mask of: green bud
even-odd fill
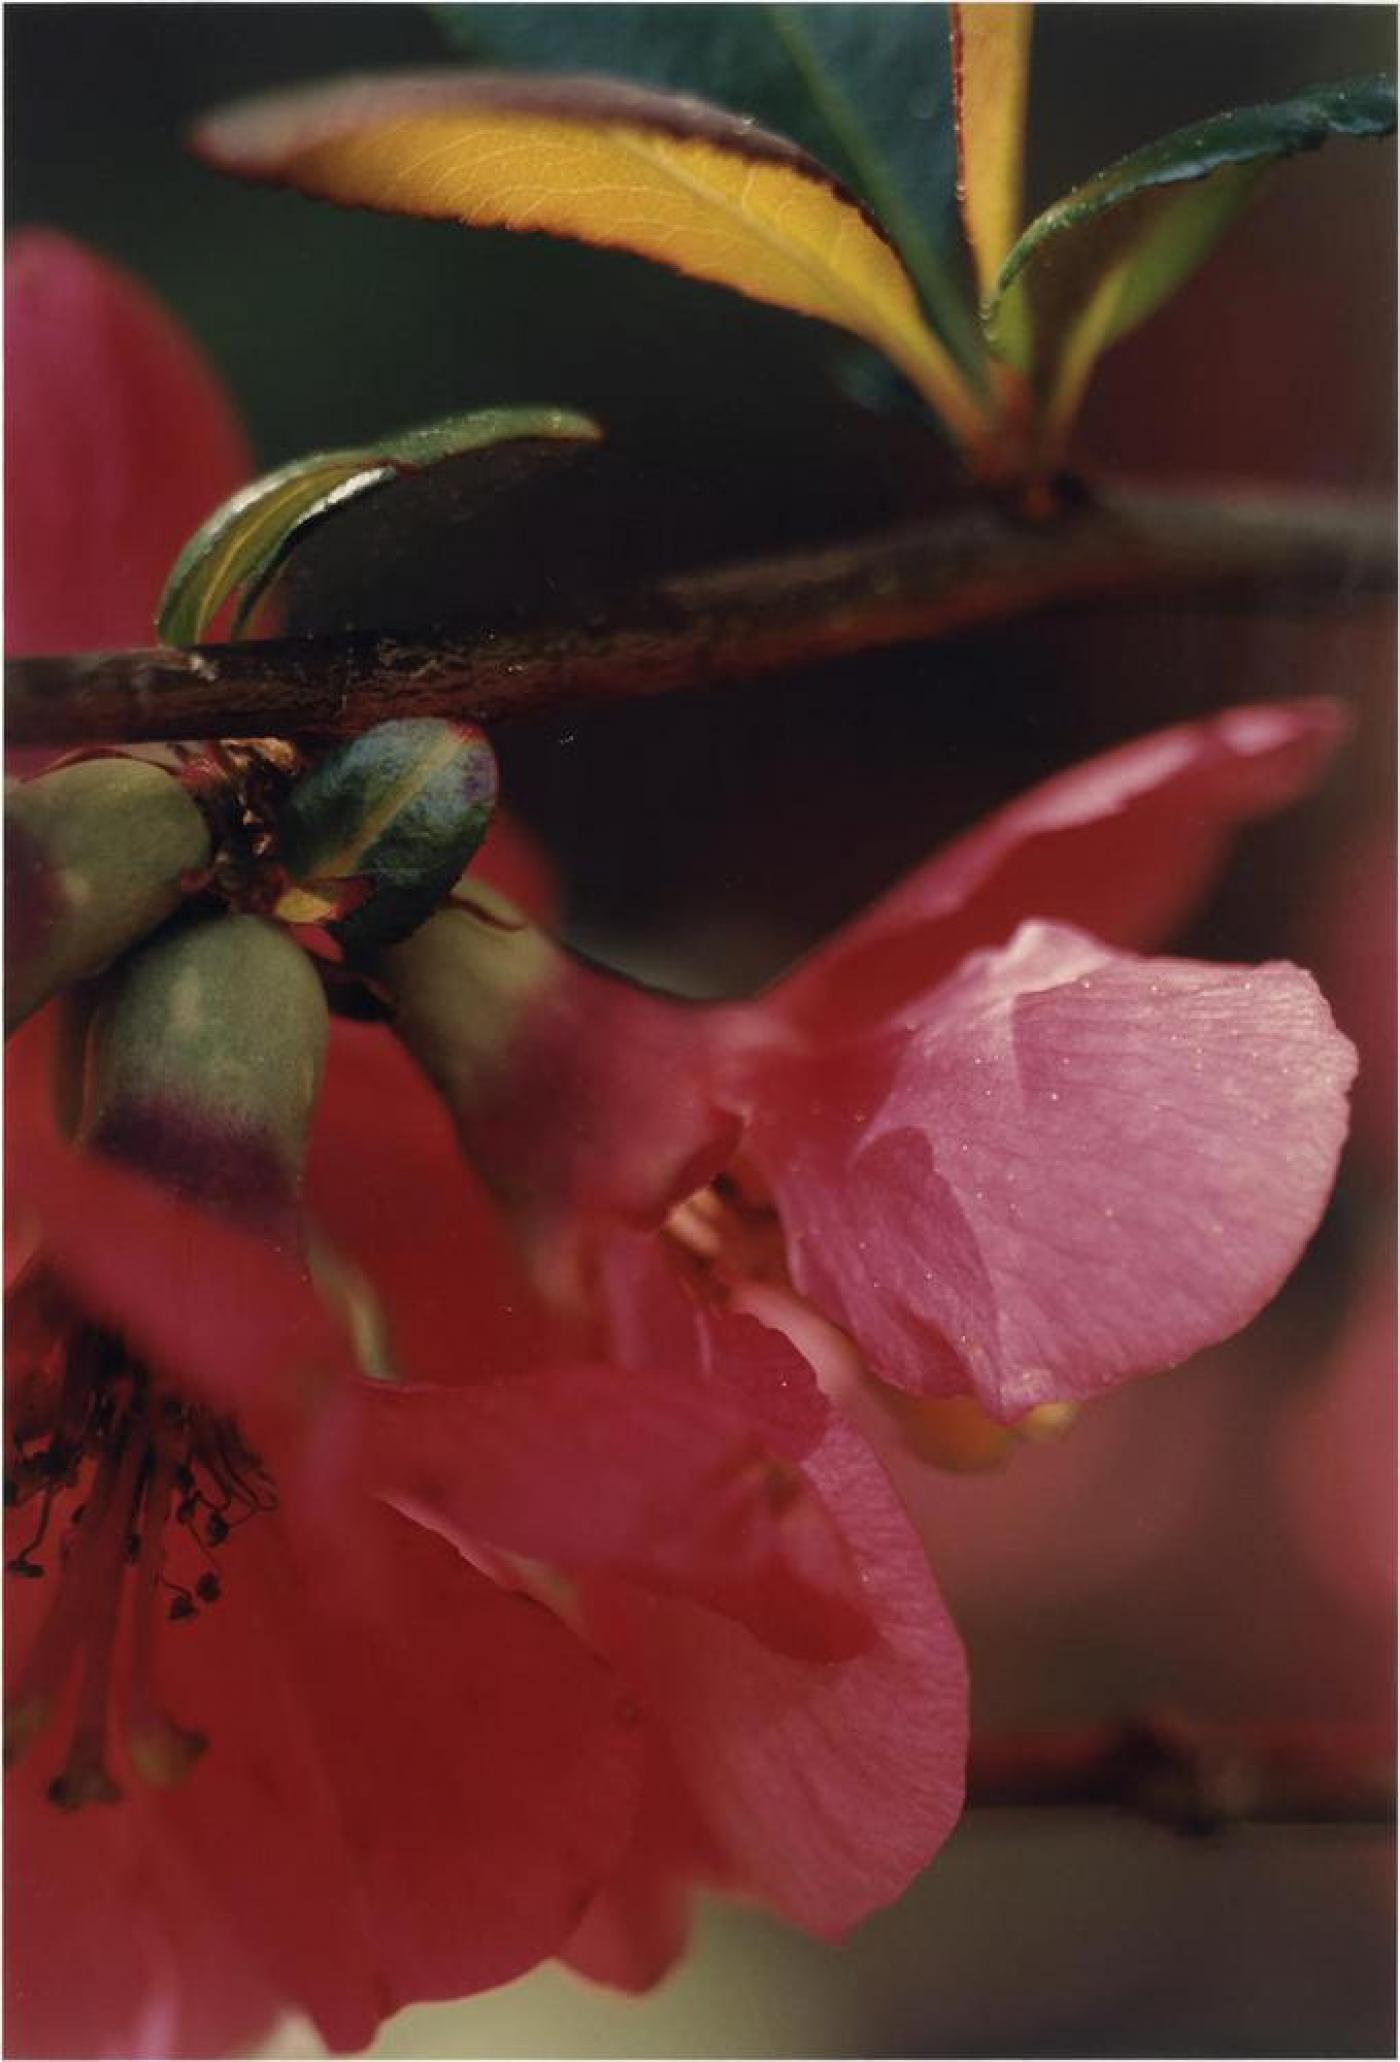
[[[183,877],[208,865],[211,837],[198,807],[170,773],[148,762],[123,757],[81,762],[8,787],[5,795],[6,929],[5,949],[7,1033],[63,987],[94,975],[171,915],[181,902]]]
[[[221,914],[166,933],[130,957],[108,978],[92,1028],[84,1131],[88,1144],[143,1171],[188,1199],[260,1229],[285,1229],[294,1210],[325,1054],[328,1020],[322,985],[310,959],[279,926],[254,916]]]
[[[385,723],[331,751],[292,791],[277,826],[278,857],[292,884],[276,907],[283,921],[325,923],[348,952],[357,954],[404,939],[440,905],[476,851],[490,824],[497,793],[497,769],[488,739],[473,725],[438,719],[404,719]]]

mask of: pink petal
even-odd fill
[[[776,1650],[832,1658],[859,1651],[871,1637],[855,1572],[840,1534],[798,1469],[768,1454],[743,1415],[719,1396],[672,1381],[599,1366],[444,1389],[366,1388],[361,1394],[367,1474],[384,1493],[468,1536],[568,1571],[607,1568],[663,1592],[685,1595],[740,1619]]]
[[[989,818],[902,881],[776,986],[763,1005],[812,1033],[833,1036],[873,1024],[908,1007],[976,948],[1003,943],[1027,916],[1070,923],[1116,944],[1145,947],[1162,941],[1182,922],[1210,883],[1234,826],[1283,807],[1315,784],[1347,726],[1340,705],[1324,699],[1246,707],[1145,737],[1052,778]]]
[[[658,1371],[694,1383],[739,1405],[766,1445],[791,1459],[802,1460],[821,1442],[831,1411],[807,1359],[783,1334],[752,1315],[702,1302],[686,1285],[668,1239],[620,1230],[599,1241],[599,1297],[605,1316],[609,1355],[627,1369]]]
[[[666,1736],[675,1764],[735,1885],[815,1933],[834,1938],[900,1893],[948,1837],[961,1809],[967,1720],[965,1667],[957,1637],[937,1596],[919,1544],[875,1458],[857,1435],[834,1418],[811,1471],[853,1548],[879,1638],[868,1652],[834,1667],[776,1656],[738,1626],[684,1604],[644,1598],[612,1582],[593,1589],[594,1629]]]
[[[195,527],[249,475],[249,454],[230,408],[194,343],[166,310],[128,274],[66,236],[32,228],[13,237],[6,256],[6,632],[9,649],[30,654],[152,643],[156,605],[174,558]]]
[[[1091,1395],[1125,1377],[1168,1366],[1244,1325],[1274,1293],[1296,1261],[1325,1207],[1345,1129],[1354,1058],[1309,976],[1281,963],[1250,970],[1120,956],[1067,929],[1027,924],[1004,951],[977,955],[898,1029],[834,1056],[771,1066],[751,1143],[780,1203],[796,1283],[828,1317],[852,1331],[877,1373],[929,1394],[969,1391],[1003,1420],[1051,1400]]]

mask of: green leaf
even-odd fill
[[[621,249],[759,301],[828,323],[884,353],[926,398],[956,439],[980,454],[989,438],[988,405],[926,321],[914,284],[895,249],[864,207],[822,166],[790,141],[705,101],[598,76],[439,70],[354,77],[268,95],[217,111],[195,126],[194,147],[210,163],[241,177],[284,185],[320,199],[482,228],[558,236],[607,249]]]
[[[401,475],[510,441],[596,441],[602,432],[588,417],[555,408],[506,407],[469,413],[398,433],[362,449],[313,454],[279,468],[239,491],[212,514],[184,547],[166,583],[157,618],[158,636],[169,645],[199,643],[226,602],[236,594],[240,597],[232,635],[241,636],[277,573],[310,529],[363,495],[381,489]]]
[[[548,6],[511,4],[437,6],[433,10],[448,40],[469,60],[538,70],[604,73],[710,98],[794,139],[865,200],[896,242],[936,327],[967,370],[978,366],[981,350],[955,197],[956,165],[946,8],[903,0],[887,4],[749,5],[635,4]]]
[[[983,314],[991,346],[1031,377],[1052,434],[1061,434],[1078,404],[1094,361],[1102,350],[1150,316],[1196,270],[1275,161],[1341,136],[1377,137],[1395,128],[1394,82],[1375,76],[1312,89],[1288,101],[1228,112],[1183,129],[1114,164],[1053,205],[1029,227],[1006,258]]]
[[[488,830],[498,794],[497,768],[489,742],[476,726],[439,719],[409,719],[387,722],[332,750],[292,791],[277,825],[277,856],[291,883],[273,911],[282,921],[323,923],[348,951],[358,952],[398,942],[424,922],[457,882]]]

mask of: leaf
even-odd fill
[[[1014,244],[1021,220],[1023,164],[1033,11],[1028,0],[982,0],[982,4],[949,7],[958,158],[958,193],[981,296],[990,294],[1003,259]]]
[[[472,412],[399,433],[359,450],[319,453],[291,462],[240,490],[215,511],[187,543],[169,576],[156,619],[160,640],[175,645],[198,643],[233,594],[241,596],[232,632],[240,636],[277,573],[312,526],[405,473],[419,471],[444,460],[516,440],[596,440],[602,433],[588,417],[552,408],[510,407]]]
[[[358,952],[399,942],[425,921],[451,890],[484,838],[494,811],[498,787],[496,763],[488,740],[476,726],[439,719],[406,719],[385,723],[332,750],[292,791],[278,822],[277,856],[291,883],[273,912],[285,923],[323,923],[349,952]]]
[[[352,79],[244,104],[205,120],[195,146],[221,168],[342,202],[484,227],[543,232],[630,252],[787,310],[820,319],[870,343],[901,369],[962,440],[976,445],[984,434],[983,407],[924,319],[913,284],[893,247],[855,198],[799,147],[706,103],[596,78],[446,72]]]
[[[874,211],[899,248],[934,323],[963,365],[977,367],[982,350],[955,199],[955,158],[951,71],[941,6],[921,0],[889,0],[889,4],[745,5],[635,4],[544,6],[505,4],[440,5],[432,9],[449,41],[470,60],[540,70],[602,73],[701,95],[789,137],[836,173]]]
[[[1061,435],[1078,404],[1093,363],[1102,350],[1152,314],[1201,263],[1275,160],[1318,146],[1335,136],[1381,136],[1395,129],[1394,81],[1376,76],[1313,89],[1288,101],[1224,113],[1177,132],[1107,168],[1043,213],[1021,237],[1002,267],[984,315],[991,343],[1034,381],[1051,435]],[[1014,304],[1024,294],[1024,324]]]

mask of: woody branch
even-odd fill
[[[443,715],[497,723],[578,705],[716,685],[941,635],[1059,603],[1187,590],[1242,597],[1250,606],[1276,608],[1388,591],[1394,585],[1395,539],[1390,507],[1281,496],[1161,494],[1119,487],[1047,522],[1032,523],[989,499],[932,520],[846,543],[672,577],[633,595],[597,619],[524,629],[358,634],[12,660],[8,667],[8,741],[21,746],[208,736],[332,736],[356,733],[388,717]]]

